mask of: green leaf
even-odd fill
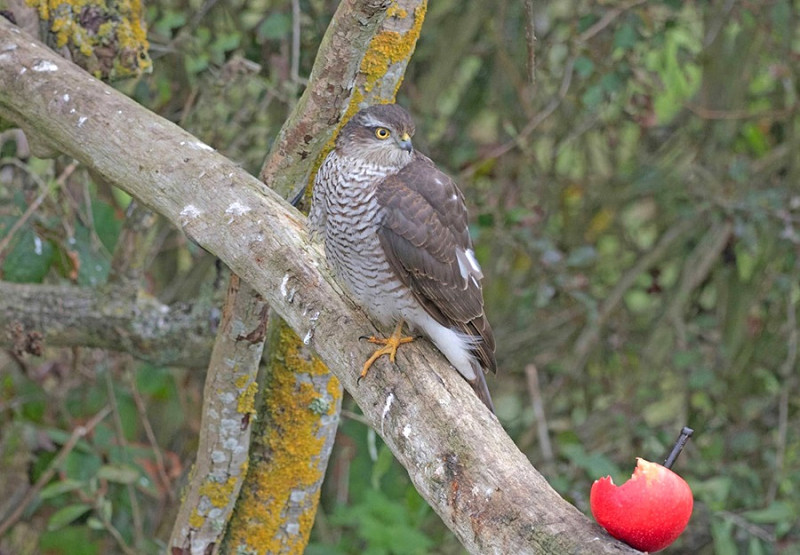
[[[122,225],[122,221],[118,217],[115,208],[107,203],[95,199],[92,204],[93,221],[95,232],[105,247],[109,252],[113,251],[118,239]]]
[[[278,40],[286,36],[290,32],[292,23],[290,16],[284,13],[276,12],[268,16],[261,24],[258,29],[257,34],[260,39],[273,40]]]
[[[95,476],[102,464],[102,459],[96,453],[90,452],[82,452],[75,450],[66,457],[63,466],[65,474],[74,479],[87,481]]]
[[[20,283],[41,283],[51,267],[54,255],[54,249],[50,242],[43,239],[31,230],[24,228],[18,232],[18,237],[14,238],[14,246],[6,257],[2,270],[2,276],[5,281]]]
[[[750,539],[748,549],[748,555],[766,555],[767,551],[766,551],[762,542],[758,537],[752,536]]]
[[[637,44],[638,33],[635,27],[630,23],[626,22],[619,26],[615,32],[613,44],[615,48],[626,50],[630,49]]]
[[[581,444],[574,443],[562,445],[561,450],[562,454],[568,458],[571,463],[585,470],[586,474],[590,477],[595,479],[606,476],[618,477],[622,474],[618,466],[605,455],[597,453],[588,454]]]
[[[90,529],[99,531],[105,529],[105,525],[103,524],[101,520],[94,516],[92,516],[87,519],[86,524]]]
[[[601,85],[604,91],[611,93],[615,93],[622,89],[624,83],[621,77],[616,73],[608,73],[602,77],[601,81]]]
[[[100,505],[98,512],[101,518],[105,522],[110,522],[112,519],[113,511],[113,507],[112,502],[108,499],[103,499]]]
[[[592,74],[595,66],[593,61],[589,58],[584,56],[580,56],[576,58],[574,64],[574,68],[578,76],[582,78],[586,78]]]
[[[78,270],[77,284],[84,286],[96,286],[105,282],[110,269],[110,256],[103,246],[93,237],[88,228],[78,224],[75,229],[74,242],[73,248],[77,252],[80,263]]]
[[[377,489],[380,487],[381,478],[389,472],[392,467],[394,460],[392,453],[386,445],[381,445],[378,454],[377,460],[376,460],[372,470],[371,482],[373,487]]]
[[[738,555],[739,552],[735,541],[733,537],[733,524],[729,521],[717,521],[712,521],[711,530],[714,546],[714,553],[718,555]]]
[[[47,531],[54,531],[63,528],[76,520],[92,509],[92,506],[88,504],[76,504],[74,505],[69,505],[55,512],[50,518],[47,525]]]
[[[776,501],[764,509],[747,511],[742,514],[749,521],[759,524],[773,524],[785,521],[795,522],[797,518],[797,509],[788,503],[781,501]]]
[[[160,16],[154,24],[154,30],[163,35],[170,36],[172,30],[181,27],[186,24],[187,18],[186,14],[176,10],[166,9],[161,12]]]
[[[692,489],[696,499],[705,503],[713,510],[723,510],[727,507],[732,488],[732,480],[730,476],[718,476],[699,482],[692,482]]]
[[[124,484],[132,484],[139,478],[140,474],[137,468],[131,466],[120,464],[108,464],[101,466],[96,475],[97,478],[119,483]]]
[[[56,531],[46,531],[41,534],[38,546],[41,552],[56,555],[97,555],[100,551],[99,547],[100,543],[92,537],[92,533],[87,527],[79,526],[72,526],[60,529]],[[102,552],[107,554],[107,548]]]
[[[600,85],[594,85],[587,88],[586,92],[582,95],[581,100],[586,107],[590,109],[596,107],[603,99],[603,91]]]
[[[43,488],[39,494],[39,499],[44,500],[49,499],[65,493],[81,489],[87,485],[83,482],[67,478],[67,479],[49,484]]]
[[[112,187],[111,190],[112,195],[118,206],[126,210],[132,200],[131,196],[123,190],[116,187]]]

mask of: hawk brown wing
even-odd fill
[[[478,339],[472,349],[485,371],[496,372],[495,343],[492,331],[485,316],[480,280],[482,276],[473,256],[465,203],[462,195],[451,178],[437,169],[431,160],[416,152],[414,159],[400,171],[381,182],[376,191],[376,199],[381,209],[381,225],[377,233],[391,267],[428,313],[442,325]]]

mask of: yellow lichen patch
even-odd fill
[[[318,502],[319,486],[324,470],[317,463],[326,438],[319,436],[322,415],[310,408],[322,397],[330,397],[328,413],[337,405],[340,390],[337,385],[330,386],[335,379],[318,359],[306,356],[300,339],[283,323],[280,332],[268,348],[275,354],[270,360],[269,371],[263,394],[263,405],[258,413],[264,422],[263,431],[253,436],[253,449],[267,457],[259,463],[260,457],[251,460],[247,475],[233,519],[229,528],[232,550],[256,549],[261,553],[285,552],[285,542],[301,543],[300,551],[308,538]],[[298,519],[299,533],[286,534],[287,516],[286,510],[293,492],[302,492],[310,494]]]
[[[105,0],[26,0],[28,5],[37,9],[40,19],[48,23],[51,35],[47,39],[50,45],[59,48],[68,47],[75,62],[98,78],[109,79],[133,76],[150,71],[153,66],[147,53],[149,48],[143,16],[143,10],[140,0],[118,0],[112,3]]]
[[[237,411],[242,414],[255,414],[255,397],[258,389],[258,385],[254,380],[240,393],[237,404]],[[242,390],[242,387],[237,385],[238,389]],[[247,379],[247,376],[242,376],[246,379]]]
[[[377,34],[372,40],[361,64],[360,71],[367,76],[364,88],[368,93],[379,79],[385,75],[390,65],[409,59],[413,52],[420,34],[426,11],[426,5],[424,2],[414,10],[414,23],[409,31],[405,33],[401,33],[393,31],[383,31]],[[401,83],[399,79],[394,92],[399,88]],[[390,103],[394,98],[386,100]]]
[[[208,499],[212,507],[226,507],[232,499],[232,495],[238,481],[238,477],[231,476],[224,482],[207,481],[202,484],[199,490],[200,496]],[[189,524],[192,528],[199,529],[204,526],[207,516],[200,514],[196,507],[189,519]]]
[[[400,19],[406,18],[408,14],[407,10],[404,9],[399,6],[396,0],[392,4],[386,11],[387,17],[394,17]]]
[[[190,517],[189,522],[190,527],[194,529],[200,529],[203,525],[205,521],[205,517],[204,517],[197,512],[197,509],[195,509]]]
[[[212,506],[217,507],[223,507],[227,505],[231,497],[231,495],[237,483],[238,477],[231,476],[224,482],[207,481],[201,486],[199,491],[200,495],[208,498]]]

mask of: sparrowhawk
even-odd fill
[[[483,372],[496,372],[495,339],[485,315],[481,284],[482,272],[473,252],[464,197],[456,184],[427,157],[413,149],[411,139],[416,127],[407,111],[395,104],[371,106],[356,113],[340,131],[333,149],[319,168],[313,188],[310,227],[313,236],[324,240],[327,261],[338,281],[343,284],[357,303],[384,326],[396,325],[393,335],[385,340],[370,338],[373,343],[385,344],[364,364],[362,378],[374,360],[385,353],[393,359],[399,344],[412,340],[401,335],[403,322],[428,337],[470,384],[491,411],[493,407]]]

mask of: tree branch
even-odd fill
[[[322,360],[352,394],[371,423],[404,466],[419,491],[470,552],[545,553],[637,553],[615,541],[552,490],[505,433],[496,418],[485,409],[467,385],[428,342],[418,342],[398,354],[398,370],[383,361],[360,387],[356,382],[357,370],[370,348],[358,343],[357,336],[377,330],[342,294],[331,279],[319,247],[308,243],[304,218],[274,192],[186,132],[92,78],[4,21],[0,21],[0,107],[8,118],[46,138],[52,146],[76,158],[182,228],[192,239],[221,258],[234,272],[253,285],[298,334],[317,351]]]
[[[168,306],[147,295],[132,293],[129,288],[111,286],[96,290],[81,287],[64,285],[19,284],[0,281],[0,346],[12,347],[24,336],[35,334],[48,346],[63,347],[83,346],[127,352],[138,359],[159,365],[174,365],[194,367],[205,367],[211,350],[210,308],[199,304],[192,307],[181,305]]]
[[[173,555],[196,553],[216,553],[232,513],[246,474],[251,431],[251,418],[255,411],[256,379],[265,341],[268,306],[254,290],[235,275],[231,275],[226,302],[206,377],[197,459],[169,541],[170,551]]]
[[[337,429],[342,392],[339,382],[297,337],[285,322],[276,317],[270,322],[268,359],[260,389],[262,398],[258,406],[258,418],[253,431],[248,472],[221,553],[301,553],[308,543],[318,503],[320,490]]]

